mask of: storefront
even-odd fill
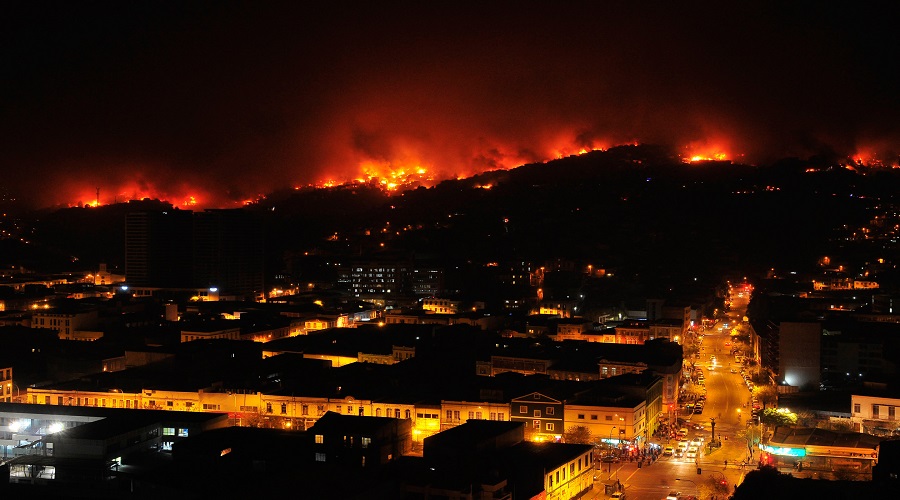
[[[790,467],[801,471],[805,469],[831,472],[842,470],[857,474],[871,474],[873,465],[877,464],[877,453],[881,438],[865,434],[849,432],[840,432],[818,429],[779,427],[767,443],[759,445],[760,455],[759,464],[780,467]]]

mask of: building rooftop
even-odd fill
[[[840,432],[817,428],[793,427],[781,426],[776,428],[770,442],[786,445],[805,446],[828,446],[852,448],[867,448],[876,449],[883,438],[867,434],[852,432]]]

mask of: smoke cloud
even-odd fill
[[[899,7],[829,7],[805,2],[661,7],[632,2],[573,2],[562,6],[516,2],[463,3],[453,7],[412,3],[327,7],[274,2],[197,4],[117,3],[65,4],[52,10],[23,5],[10,9],[3,52],[10,65],[0,101],[0,134],[5,138],[2,183],[36,204],[91,202],[100,186],[102,203],[147,196],[206,206],[232,206],[275,189],[333,180],[340,182],[391,169],[424,168],[434,181],[633,142],[667,144],[698,155],[724,152],[737,161],[760,163],[784,157],[824,154],[896,160],[900,98],[894,89],[900,63],[897,29],[890,25]]]

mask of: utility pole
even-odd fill
[[[712,443],[716,441],[715,436],[715,427],[716,423],[715,421],[715,417],[711,417],[710,419],[711,427],[711,443]]]

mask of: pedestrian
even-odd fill
[[[727,468],[728,464],[727,458],[725,461],[724,459],[724,467]]]

